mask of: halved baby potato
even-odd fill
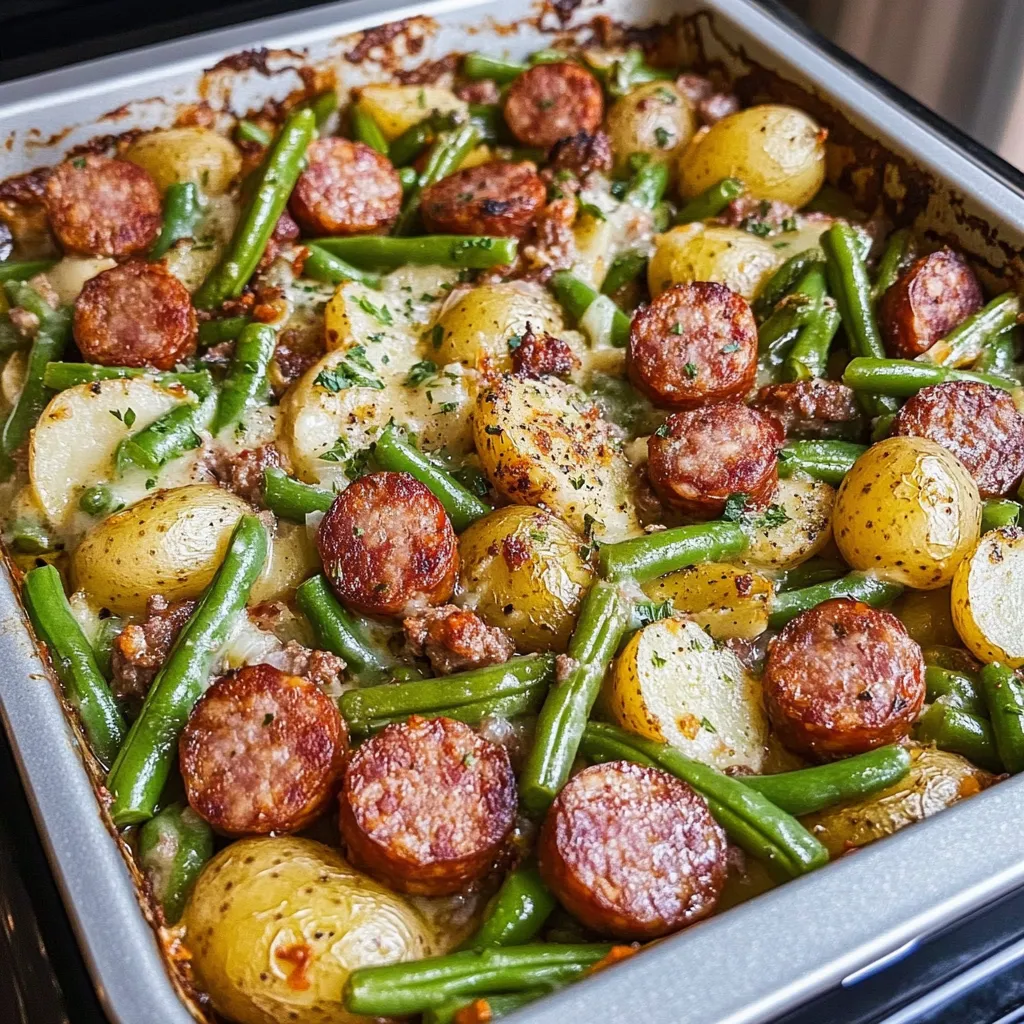
[[[832,515],[836,492],[831,486],[821,481],[793,477],[779,480],[771,501],[786,517],[766,515],[762,526],[754,525],[748,530],[749,544],[741,559],[743,565],[764,570],[783,570],[791,568],[818,554],[827,546],[832,534]]]
[[[225,192],[240,173],[242,164],[240,152],[230,139],[219,133],[203,127],[187,126],[149,132],[138,137],[125,149],[124,158],[142,167],[150,173],[162,191],[175,182],[191,181],[209,193],[216,194]]]
[[[423,120],[433,113],[468,113],[468,104],[459,98],[449,89],[432,86],[382,84],[365,86],[360,91],[355,105],[373,118],[388,141],[392,141],[409,128]]]
[[[765,763],[768,726],[758,681],[748,673],[734,653],[720,646],[695,623],[671,618],[656,621],[634,634],[615,663],[605,704],[623,728],[651,739],[666,742],[691,757],[721,769],[740,765],[758,773]]]

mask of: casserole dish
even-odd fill
[[[655,1020],[763,1020],[1018,883],[1023,843],[1010,823],[1015,786],[1003,786],[941,817],[677,937],[621,968],[526,1011],[536,1020],[567,1016],[614,1020],[640,1012]],[[384,51],[385,59],[417,62],[458,49],[509,49],[515,57],[537,48],[545,37],[524,21],[513,34],[496,27],[491,47],[479,29],[481,17],[514,20],[487,5],[440,4],[414,11],[355,4],[244,27],[11,85],[0,93],[8,142],[0,166],[3,177],[55,160],[67,148],[103,132],[161,125],[173,120],[175,106],[206,98],[215,109],[224,102],[240,112],[260,106],[270,87],[285,92],[295,83],[288,72],[265,78],[228,62],[204,76],[224,55],[253,44],[302,54],[273,53],[274,60],[318,64],[353,51],[352,32],[393,19],[418,16]],[[1024,223],[1022,199],[912,118],[893,110],[875,94],[750,4],[724,1],[706,6],[711,13],[681,22],[696,66],[716,64],[735,80],[745,80],[752,100],[769,93],[809,109],[847,144],[837,180],[889,196],[892,212],[968,252],[993,283],[1012,277]],[[3,679],[3,709],[43,831],[102,993],[118,1020],[185,1018],[136,899],[131,877],[99,815],[82,815],[94,797],[57,699],[37,661],[13,597],[8,598],[4,639],[10,664],[26,666]],[[600,13],[639,24],[690,11],[607,6]],[[375,68],[361,65],[340,71],[341,85],[357,85],[373,77]],[[584,26],[595,11],[578,8],[572,20]],[[977,856],[964,857],[965,835],[977,846]],[[544,13],[554,29],[562,30],[557,11]]]

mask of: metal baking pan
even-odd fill
[[[804,106],[829,127],[835,142],[829,174],[842,185],[884,200],[891,215],[961,246],[991,283],[1017,277],[1024,238],[1024,193],[947,133],[774,15],[746,0],[611,0],[598,6],[566,0],[542,9],[525,0],[443,0],[406,7],[383,0],[355,0],[127,53],[0,86],[0,178],[58,160],[69,147],[99,135],[170,124],[183,106],[201,101],[242,112],[296,88],[296,64],[333,66],[342,89],[457,50],[481,49],[518,55],[551,43],[552,33],[593,33],[597,16],[636,26],[678,19],[671,31],[681,51],[698,66],[713,64],[731,75],[747,101],[772,96]],[[927,821],[668,939],[625,963],[536,1004],[513,1019],[553,1023],[644,1020],[650,1024],[752,1024],[770,1019],[831,986],[863,977],[879,959],[894,957],[937,929],[1024,884],[1024,830],[1017,823],[1024,779],[1008,781]],[[202,1015],[150,926],[131,866],[110,830],[94,784],[99,781],[34,646],[7,573],[0,592],[0,709],[53,867],[103,1004],[116,1024],[185,1024]],[[407,18],[401,32],[376,34],[349,61],[363,29]],[[255,60],[218,62],[239,50],[268,49]]]

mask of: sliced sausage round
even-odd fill
[[[948,249],[943,249],[916,260],[885,293],[879,306],[879,322],[889,353],[895,357],[912,358],[922,353],[972,314],[981,309],[984,299],[980,284],[973,272],[960,255]]]
[[[156,183],[146,170],[130,162],[96,155],[88,155],[63,162],[54,168],[46,182],[44,200],[52,229],[64,249],[81,254],[123,257],[144,251],[152,245],[160,231],[162,220],[161,195]]]
[[[334,702],[317,685],[303,677],[289,675],[267,664],[246,666],[215,681],[193,709],[179,742],[179,764],[190,806],[222,834],[234,835],[294,832],[306,826],[326,808],[340,785],[348,732]]]
[[[698,519],[711,519],[721,515],[730,495],[742,492],[748,495],[748,503],[755,506],[767,505],[777,483],[777,452],[783,441],[783,432],[778,422],[766,414],[735,401],[722,401],[671,414],[661,429],[649,438],[647,473],[654,490],[666,505],[687,516]]]
[[[556,142],[549,155],[550,165],[554,171],[567,170],[582,178],[593,172],[610,172],[613,166],[613,153],[610,137],[603,131],[599,130],[591,134],[585,131],[580,131],[573,135],[563,138]]]
[[[567,342],[560,338],[547,333],[536,334],[528,322],[526,329],[520,337],[519,343],[511,350],[511,360],[514,372],[523,376],[540,377],[551,375],[558,376],[567,376],[580,367],[581,363]]]
[[[815,438],[837,436],[859,436],[862,425],[862,415],[855,391],[840,382],[821,378],[771,384],[760,388],[752,403],[756,407],[773,416],[780,422],[787,437],[809,436]]]
[[[766,707],[776,731],[787,748],[820,761],[861,753],[906,737],[925,699],[924,664],[921,649],[909,636],[900,620],[890,613],[847,598],[837,598],[823,603],[801,614],[787,624],[769,648],[763,679]]]
[[[908,400],[899,411],[892,425],[892,434],[929,438],[952,452],[963,464],[974,479],[983,498],[1001,497],[1015,490],[1024,473],[1024,418],[1018,411],[1010,394],[998,388],[980,382],[956,381],[926,387]]]
[[[308,165],[299,177],[290,198],[290,210],[295,219],[309,235],[347,235],[386,231],[401,210],[402,188],[397,171],[386,158],[367,145],[338,137],[329,137],[312,142],[307,153]]]
[[[336,499],[321,522],[316,540],[326,575],[343,603],[367,614],[394,615],[411,613],[424,606],[446,603],[454,588],[458,567],[457,539],[441,502],[424,486],[407,473],[377,472],[356,480]]]
[[[517,805],[515,781],[506,748],[479,737],[468,725],[446,718],[427,719],[415,716],[402,723],[391,724],[360,745],[349,758],[340,795],[340,829],[352,862],[396,890],[419,895],[443,895],[455,893],[489,873],[504,850],[513,827]]]
[[[508,88],[503,112],[509,128],[519,141],[525,145],[548,149],[561,139],[583,132],[593,135],[601,125],[604,111],[603,94],[600,84],[592,74],[575,63],[563,62],[537,65],[518,76]]]
[[[452,234],[504,236],[522,238],[529,230],[535,218],[546,202],[546,187],[531,163],[491,162],[456,172],[423,190],[421,206],[424,223],[429,231]]]
[[[723,284],[710,281],[673,285],[635,313],[630,329],[627,358],[629,376],[634,385],[656,404],[671,408],[692,408],[705,402],[745,394],[755,381],[758,337],[756,321],[747,301]]]
[[[197,323],[189,292],[183,284],[160,264],[133,261],[105,270],[86,282],[74,306],[73,330],[76,343],[87,361],[113,366],[148,367],[167,371],[195,352]]]
[[[726,836],[709,812],[705,799],[684,782],[660,770],[623,761],[591,766],[575,775],[560,792],[544,820],[538,842],[539,869],[547,885],[563,905],[586,926],[602,934],[630,940],[646,940],[669,934],[710,914],[719,900],[727,875]]]

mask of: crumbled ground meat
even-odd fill
[[[345,661],[333,653],[321,650],[307,648],[293,640],[288,642],[284,648],[266,659],[269,664],[291,675],[301,676],[328,690],[336,687],[346,667]]]
[[[576,257],[575,237],[572,228],[577,215],[577,201],[573,195],[550,202],[540,213],[534,224],[534,239],[522,249],[527,276],[544,282],[557,270],[570,268]]]
[[[795,208],[784,202],[772,200],[761,200],[750,197],[740,197],[730,202],[719,219],[728,226],[749,228],[756,225],[764,225],[768,230],[791,229],[795,226]]]
[[[160,595],[153,595],[147,600],[146,617],[142,624],[128,624],[114,640],[112,651],[112,684],[115,695],[130,702],[141,701],[167,657],[176,638],[196,606],[196,601],[188,600],[171,603]]]
[[[456,95],[461,99],[469,103],[484,104],[497,104],[500,100],[500,89],[495,81],[488,79],[462,83],[455,88]]]
[[[446,674],[505,662],[514,654],[514,644],[510,637],[499,628],[488,626],[475,614],[452,605],[444,605],[404,619],[403,624],[410,648],[417,656],[426,656],[436,674]]]
[[[739,99],[734,94],[718,90],[712,80],[704,76],[689,73],[678,76],[676,86],[689,100],[701,122],[705,125],[709,125],[740,109]]]
[[[854,391],[840,382],[817,378],[808,380],[768,385],[761,387],[751,405],[775,417],[781,424],[787,437],[857,437],[863,426],[862,413]]]
[[[281,452],[272,443],[232,453],[218,447],[211,448],[204,454],[203,464],[219,484],[255,506],[261,506],[263,495],[263,471],[269,467],[283,467]]]
[[[560,654],[556,657],[555,664],[556,671],[555,680],[555,684],[558,685],[565,683],[580,664],[578,660],[566,654]]]
[[[40,321],[37,315],[21,307],[12,307],[7,315],[17,331],[22,337],[31,338],[38,332]]]
[[[287,329],[280,334],[274,355],[274,362],[284,385],[289,385],[320,359],[324,351],[322,347],[317,348],[309,344],[308,336],[302,332],[292,329]]]
[[[581,178],[595,171],[606,172],[612,170],[613,158],[610,138],[605,132],[598,130],[592,134],[582,131],[558,141],[552,149],[550,156],[551,166],[554,170],[569,170]]]
[[[264,270],[271,265],[286,245],[298,239],[301,232],[296,222],[286,210],[279,216],[265,250],[257,266],[256,273]]]
[[[61,305],[61,300],[59,295],[48,277],[44,274],[39,274],[32,277],[28,283],[37,293],[52,309],[57,310]]]
[[[536,334],[527,322],[526,330],[515,347],[511,350],[511,358],[514,372],[528,377],[539,377],[549,375],[564,376],[580,366],[579,360],[565,341],[548,333]]]

